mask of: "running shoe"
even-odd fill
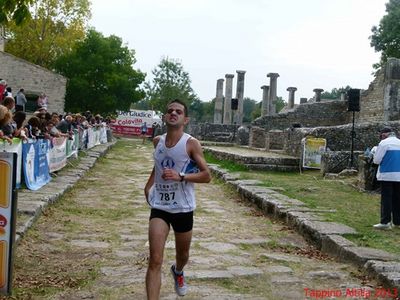
[[[175,282],[175,289],[176,293],[180,296],[182,296],[186,295],[187,291],[187,285],[186,285],[184,276],[183,272],[180,274],[176,274],[175,267],[175,265],[172,265],[171,268],[171,272]]]

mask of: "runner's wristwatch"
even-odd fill
[[[184,182],[185,173],[183,172],[180,172],[179,174],[181,183],[183,180]]]

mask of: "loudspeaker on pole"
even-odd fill
[[[351,89],[347,91],[348,101],[348,111],[354,111],[352,112],[358,111],[356,112],[360,111],[360,89]]]

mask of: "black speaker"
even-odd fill
[[[351,89],[347,91],[348,101],[348,111],[360,111],[360,89]]]
[[[238,99],[236,98],[232,98],[231,103],[231,109],[233,110],[237,110],[238,108]]]

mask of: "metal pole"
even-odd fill
[[[354,168],[353,167],[353,158],[354,146],[355,130],[354,131],[355,123],[355,111],[353,111],[352,127],[351,138],[351,145],[350,162],[350,169]]]

